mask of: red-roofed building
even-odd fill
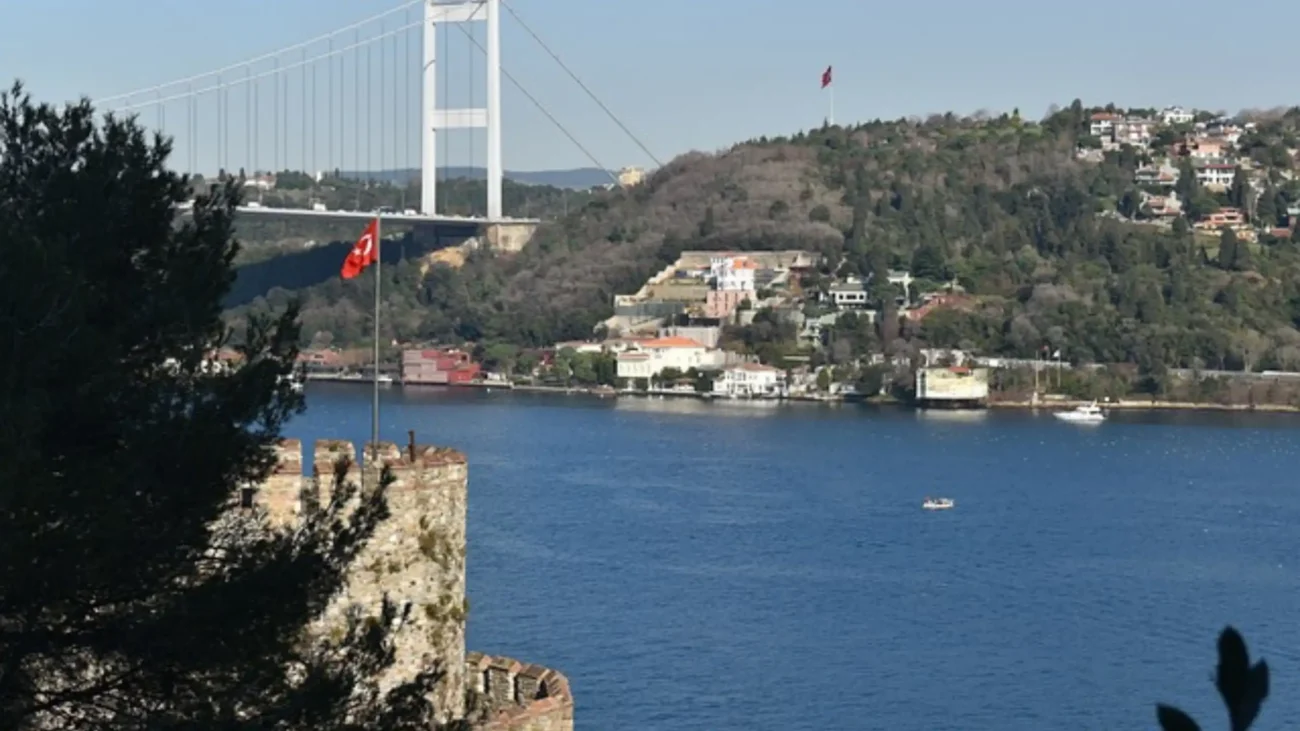
[[[411,349],[403,352],[402,370],[403,382],[413,384],[456,385],[472,382],[480,376],[481,368],[479,364],[473,362],[469,353],[456,349]]]

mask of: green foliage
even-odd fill
[[[1231,731],[1247,731],[1255,721],[1269,692],[1269,667],[1263,659],[1252,665],[1244,640],[1238,631],[1229,626],[1224,629],[1218,640],[1218,653],[1219,657],[1215,681],[1217,689],[1228,711]],[[1188,715],[1175,707],[1159,704],[1157,708],[1157,718],[1163,731],[1201,731],[1201,727]]]
[[[98,125],[88,102],[57,109],[34,104],[18,84],[0,99],[0,295],[7,337],[0,339],[0,662],[0,729],[297,729],[428,728],[430,710],[423,697],[436,671],[381,696],[372,679],[392,660],[387,629],[396,607],[373,607],[376,617],[343,626],[332,652],[301,642],[303,630],[341,586],[345,570],[384,513],[383,488],[372,491],[346,523],[340,512],[352,490],[336,475],[336,500],[289,532],[269,532],[234,511],[243,485],[263,479],[276,463],[272,446],[302,403],[285,378],[294,368],[299,332],[292,302],[276,320],[253,318],[241,342],[245,365],[231,371],[208,369],[204,360],[227,339],[219,305],[233,278],[233,219],[240,192],[234,182],[210,187],[194,203],[192,219],[177,226],[173,209],[190,196],[189,182],[166,170],[169,143],[148,137],[133,121],[110,118]]]

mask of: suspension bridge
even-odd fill
[[[288,218],[366,219],[377,215],[417,226],[473,227],[495,249],[517,250],[525,244],[539,220],[504,216],[502,141],[503,127],[502,80],[508,81],[598,169],[609,171],[501,62],[501,16],[504,10],[615,124],[652,160],[656,158],[505,0],[409,0],[396,7],[324,34],[204,73],[92,101],[98,110],[129,114],[173,139],[173,165],[203,179],[237,177],[247,191],[240,215]],[[474,170],[480,146],[485,157],[486,201],[454,214],[444,192],[450,141],[453,131],[468,142],[470,166]],[[326,204],[323,192],[346,179],[358,189],[353,202]],[[363,190],[372,186],[397,186],[397,205],[377,206]],[[463,70],[451,63],[453,43],[458,43],[470,61]],[[450,92],[459,86],[469,100],[457,106]],[[474,61],[483,58],[481,79]]]

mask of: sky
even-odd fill
[[[933,113],[1019,110],[1028,118],[1040,118],[1051,104],[1181,105],[1232,110],[1300,104],[1292,80],[1296,67],[1287,42],[1262,42],[1255,33],[1230,31],[1207,19],[1290,17],[1283,0],[1257,0],[1225,17],[1221,3],[1187,0],[1175,7],[1158,4],[1059,5],[1023,0],[934,0],[918,4],[831,0],[505,0],[651,152],[649,156],[596,105],[506,11],[502,21],[502,64],[586,150],[573,143],[509,81],[503,80],[503,158],[507,171],[655,165],[690,150],[712,151],[760,135],[782,135],[817,126],[831,113],[832,93],[819,88],[821,72],[834,65],[834,118],[839,123]],[[224,101],[214,91],[191,107],[185,85],[134,98],[141,121],[174,137],[176,165],[211,173],[217,167],[377,169],[418,166],[419,29],[398,30],[419,18],[415,6],[353,31],[248,67],[237,63],[318,37],[407,3],[401,0],[0,0],[0,71],[22,79],[35,98],[57,103],[85,96],[99,100],[233,65]],[[457,28],[440,35],[444,106],[463,107],[483,98],[483,57]],[[484,132],[443,132],[438,153],[447,165],[485,164]],[[274,111],[277,79],[288,111]],[[272,64],[301,64],[305,65],[277,76]],[[217,85],[213,78],[192,82],[198,90]],[[483,44],[483,24],[467,26]],[[367,45],[324,57],[359,40]]]

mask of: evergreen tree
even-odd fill
[[[1226,270],[1237,270],[1241,262],[1241,251],[1242,247],[1235,233],[1230,228],[1224,228],[1221,233],[1218,260],[1219,266]]]
[[[1234,170],[1234,178],[1227,195],[1230,205],[1245,210],[1250,202],[1250,185],[1245,171],[1238,165]]]
[[[1279,225],[1280,219],[1280,213],[1277,206],[1277,191],[1270,185],[1260,197],[1255,212],[1254,219],[1260,226],[1273,227]]]
[[[244,484],[262,479],[274,464],[272,445],[302,402],[286,381],[296,359],[296,306],[273,321],[255,319],[244,340],[242,367],[217,372],[205,366],[207,356],[226,339],[219,303],[233,281],[232,223],[240,193],[233,183],[214,187],[194,201],[192,218],[177,226],[176,206],[189,197],[188,181],[164,168],[171,143],[150,137],[130,119],[97,121],[87,101],[60,110],[33,103],[18,84],[0,96],[0,302],[6,336],[0,339],[0,670],[0,727],[9,731],[44,729],[304,729],[426,728],[430,710],[422,699],[432,675],[380,698],[370,678],[390,661],[383,610],[378,623],[353,623],[330,653],[301,641],[303,629],[339,588],[344,569],[383,512],[382,489],[369,494],[348,524],[338,520],[339,502],[289,532],[270,532],[232,512]]]

